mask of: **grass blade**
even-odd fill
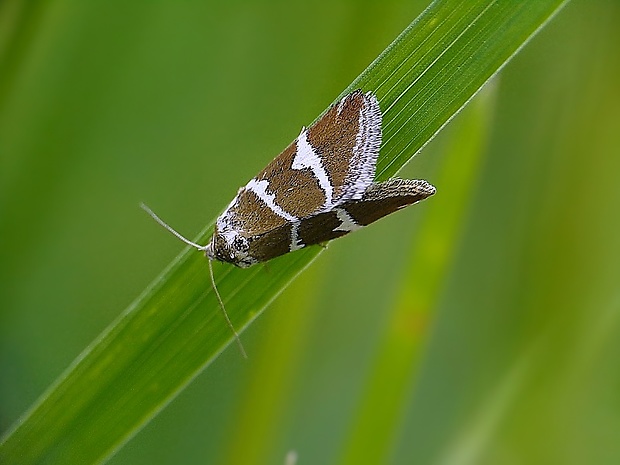
[[[92,463],[104,460],[130,438],[232,342],[232,336],[223,319],[210,284],[205,259],[194,250],[186,249],[98,339],[94,341],[2,440],[0,454],[1,463]],[[516,3],[508,0],[463,2],[448,0],[435,2],[357,79],[342,94],[359,87],[377,92],[384,114],[384,141],[377,169],[378,178],[383,179],[394,174],[437,133],[480,88],[565,2],[558,0]],[[264,266],[243,270],[220,264],[214,265],[217,283],[233,324],[242,331],[321,251],[316,247],[282,257]],[[209,226],[195,241],[204,244],[212,231]]]

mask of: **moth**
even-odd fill
[[[391,179],[380,182],[374,181],[382,134],[382,115],[377,98],[373,93],[355,90],[333,105],[309,128],[303,127],[298,137],[257,175],[241,188],[222,214],[218,218],[209,244],[200,245],[186,239],[161,220],[148,207],[143,206],[154,219],[184,242],[204,252],[209,261],[212,283],[229,325],[239,339],[227,316],[214,282],[211,261],[216,260],[245,268],[311,245],[322,244],[368,225],[395,211],[418,202],[434,194],[436,189],[425,180]]]

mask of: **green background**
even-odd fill
[[[467,192],[463,215],[451,226],[446,269],[433,282],[437,295],[405,327],[420,349],[400,383],[406,387],[389,448],[375,453],[383,463],[618,463],[620,459],[620,182],[620,38],[618,2],[574,0],[542,31],[459,117],[400,174],[427,179],[437,185],[438,196],[335,243],[242,336],[250,358],[245,362],[233,345],[109,463],[283,463],[288,450],[296,450],[301,464],[351,460],[356,442],[385,434],[380,419],[384,405],[367,392],[392,392],[377,369],[378,349],[400,307],[420,305],[428,270],[416,268],[414,241],[428,215],[441,216],[454,185],[441,185],[442,171],[458,162],[463,146],[476,145],[474,186]],[[143,200],[190,238],[222,209],[238,189],[311,122],[426,5],[422,2],[158,2],[54,2],[44,3],[4,2],[0,7],[0,433],[5,431],[64,369],[151,281],[182,247],[136,207]],[[378,418],[368,438],[355,427],[374,415]],[[446,230],[426,237],[430,250]],[[471,121],[482,119],[484,128],[470,132]]]

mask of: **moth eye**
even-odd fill
[[[243,250],[247,248],[246,240],[245,242],[242,237],[235,237],[235,239],[233,241],[233,249],[236,250]]]

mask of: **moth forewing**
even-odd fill
[[[331,107],[317,122],[307,129],[303,128],[299,136],[277,157],[241,189],[229,207],[218,219],[213,242],[214,255],[238,266],[246,267],[315,243],[306,243],[297,232],[304,222],[322,213],[334,212],[338,206],[348,201],[361,199],[368,188],[372,185],[381,141],[381,112],[375,95],[356,90]],[[324,233],[325,237],[338,237],[338,233],[331,230]]]

